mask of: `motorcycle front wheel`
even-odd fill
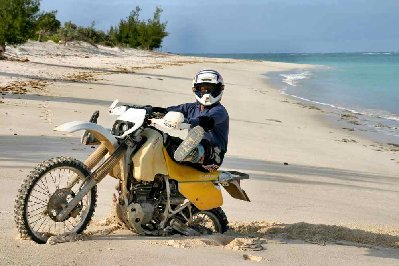
[[[68,157],[58,157],[44,161],[34,168],[23,182],[17,196],[15,201],[14,216],[19,233],[22,238],[29,238],[36,242],[41,244],[46,243],[49,237],[69,233],[79,233],[83,232],[89,223],[93,215],[96,206],[97,194],[97,189],[95,185],[83,198],[81,202],[76,206],[65,220],[59,221],[55,217],[79,191],[90,174],[90,172],[84,164],[76,159]],[[78,182],[71,182],[76,179]]]

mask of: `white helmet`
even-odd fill
[[[220,101],[222,97],[224,86],[223,78],[217,71],[213,70],[202,70],[196,74],[193,80],[193,89],[197,101],[206,106],[212,105]]]

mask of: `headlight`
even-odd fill
[[[112,129],[111,133],[116,136],[120,136],[123,135],[124,132],[130,129],[134,126],[134,123],[127,121],[120,120],[116,120],[112,128]]]
[[[129,128],[127,124],[124,123],[121,125],[122,131],[127,131]]]

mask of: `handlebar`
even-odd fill
[[[146,110],[146,120],[154,118],[160,118],[164,116],[167,113],[166,108],[160,107],[154,107],[150,105],[124,105],[129,108],[142,109]]]
[[[141,109],[146,111],[144,123],[149,125],[150,121],[148,120],[155,118],[161,118],[167,113],[166,108],[160,107],[154,107],[150,105],[125,104],[121,105],[122,106],[117,107],[118,102],[120,101],[116,99],[111,105],[109,109],[110,114],[116,115],[120,115],[129,109]]]

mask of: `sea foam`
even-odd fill
[[[297,86],[300,81],[302,80],[309,79],[312,75],[310,71],[305,71],[300,73],[286,74],[280,74],[283,78],[283,82],[291,86]]]

